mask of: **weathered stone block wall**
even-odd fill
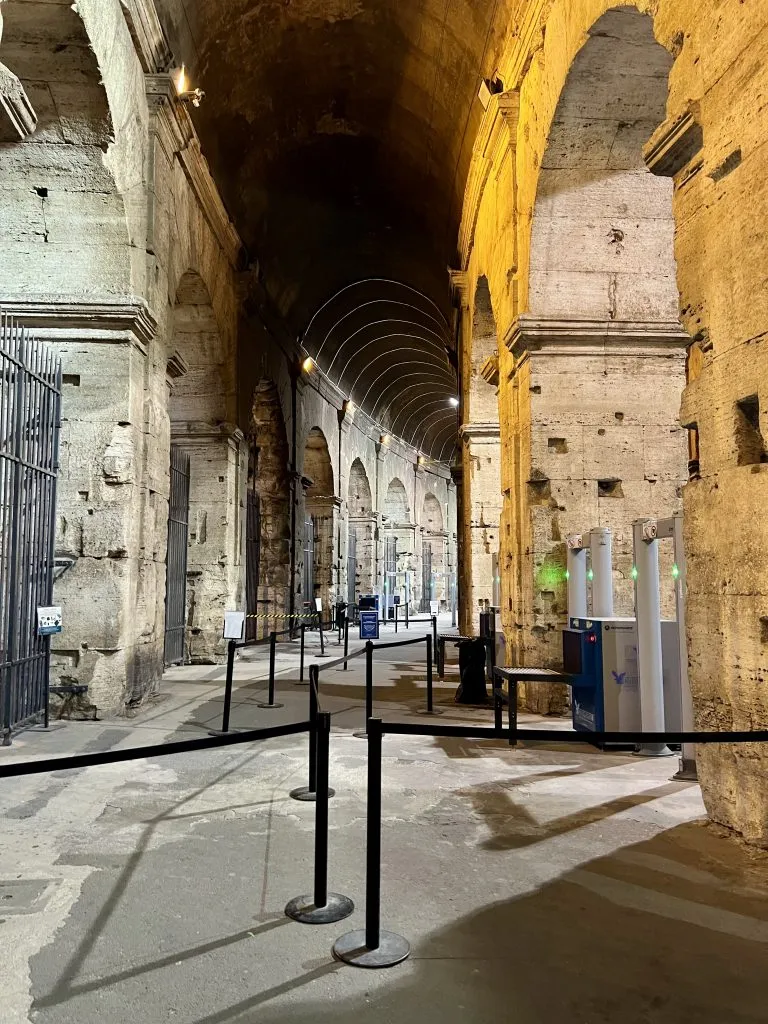
[[[678,137],[671,130],[659,141],[658,170],[674,176],[674,245],[682,324],[705,353],[701,372],[686,390],[681,423],[699,428],[701,478],[685,486],[689,661],[697,725],[715,728],[764,723],[766,587],[762,584],[766,546],[759,510],[764,478],[762,462],[738,465],[745,446],[735,404],[757,394],[763,423],[761,339],[768,323],[768,304],[760,275],[765,259],[761,212],[768,200],[762,157],[765,144],[765,52],[768,8],[758,0],[736,5],[687,3],[676,0],[639,0],[634,7],[652,16],[655,36],[674,61],[668,75],[667,129],[687,113]],[[473,162],[461,241],[466,275],[487,274],[500,337],[509,337],[515,319],[548,291],[531,287],[531,231],[556,110],[575,59],[588,39],[587,32],[612,5],[608,0],[532,0],[511,6],[510,35],[499,64],[499,75],[513,100],[493,99]],[[514,354],[503,345],[500,358],[503,511],[502,520],[503,614],[512,657],[525,657],[525,634],[536,615],[526,591],[534,575],[535,552],[552,543],[553,509],[540,505],[544,523],[528,515],[524,498],[535,462],[568,460],[579,448],[569,426],[547,422],[554,410],[547,409],[538,428],[530,389],[539,387],[529,363],[517,366]],[[757,840],[766,841],[765,753],[761,748],[706,748],[697,753],[707,808],[715,818]],[[662,422],[638,423],[669,468],[679,459],[674,422],[666,412]],[[637,302],[669,295],[667,274],[625,290],[628,313],[615,306],[616,319],[637,319]],[[635,430],[627,464],[640,485],[626,514],[640,513],[648,481],[639,479],[638,437]],[[587,504],[599,517],[604,513],[593,494],[566,496],[565,507]],[[657,480],[669,493],[656,499],[659,511],[675,502],[673,480]],[[564,438],[569,452],[549,451],[549,438]],[[666,400],[671,407],[679,368],[671,376]],[[621,437],[618,425],[593,425]],[[507,141],[495,144],[511,120]],[[610,32],[603,43],[610,57]],[[636,391],[634,373],[627,384]]]

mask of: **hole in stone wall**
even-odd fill
[[[568,451],[568,445],[565,438],[548,438],[548,448],[558,454],[566,454]]]
[[[768,456],[760,429],[760,413],[759,398],[757,394],[753,394],[736,402],[734,431],[738,466],[751,465],[762,462],[768,461]]]
[[[693,480],[700,479],[700,463],[699,440],[699,433],[697,423],[687,425],[688,445],[688,471],[689,479]]]
[[[616,412],[614,413],[615,419],[619,422],[623,422],[625,415],[623,412]]]
[[[540,395],[542,390],[540,385],[534,385],[529,388],[531,393],[536,395]]]
[[[549,478],[539,478],[529,480],[527,484],[528,498],[530,504],[547,504],[551,497],[551,484]]]
[[[62,381],[64,385],[69,385],[79,387],[81,378],[79,374],[62,374]]]
[[[760,625],[760,640],[762,644],[768,644],[768,616],[761,616],[759,621]]]
[[[603,480],[598,480],[598,497],[613,498],[624,498],[621,479],[605,479]]]
[[[48,198],[48,189],[45,187],[35,187],[34,190],[39,197],[44,198]]]

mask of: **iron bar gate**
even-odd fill
[[[420,612],[431,612],[431,601],[435,599],[433,593],[434,587],[433,566],[433,551],[431,542],[424,542],[422,548],[422,594]]]
[[[181,664],[184,660],[184,650],[186,619],[186,594],[190,481],[190,457],[180,446],[170,445],[170,486],[167,552],[166,607],[164,661],[166,665]]]
[[[347,577],[347,598],[351,616],[351,611],[357,600],[357,531],[355,526],[350,524],[348,538]]]
[[[38,636],[37,607],[51,606],[53,595],[56,490],[61,406],[61,362],[50,350],[32,338],[9,318],[1,317],[0,322],[0,729],[4,746],[10,744],[12,732],[41,720],[48,722],[50,638]]]

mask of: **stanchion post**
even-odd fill
[[[322,610],[318,614],[318,621],[320,637],[321,652],[321,656],[324,656],[325,652],[325,646],[323,626],[322,615]]]
[[[373,654],[374,646],[371,640],[366,643],[366,727],[368,721],[373,715]]]
[[[398,632],[398,613],[399,607],[396,603],[394,606],[394,631],[396,635]]]
[[[300,682],[304,682],[305,643],[306,624],[302,621],[300,629]]]
[[[494,726],[496,731],[500,733],[503,728],[503,708],[502,704],[500,680],[497,679],[494,671],[492,688],[494,708]]]
[[[269,636],[269,670],[268,693],[268,701],[258,703],[257,706],[262,709],[275,709],[283,707],[283,704],[275,702],[275,675],[276,655],[277,633],[273,630]]]
[[[349,620],[348,617],[345,621],[344,630],[344,657],[347,658],[349,651]],[[346,671],[348,670],[348,663],[346,660],[344,663],[343,670]]]
[[[438,638],[437,625],[437,616],[432,616],[433,634],[433,640],[434,648],[436,651]]]
[[[508,683],[508,711],[509,741],[510,746],[517,746],[517,716],[518,680],[510,681]]]
[[[295,799],[304,802],[316,801],[318,790],[318,744],[317,740],[319,709],[318,699],[319,679],[319,669],[317,665],[310,665],[309,672],[309,719],[310,723],[309,742],[309,779],[307,787],[301,787],[291,791],[290,796]],[[335,793],[332,789],[328,789],[328,798],[334,797]]]
[[[438,678],[444,679],[445,673],[445,639],[442,635],[438,637],[436,656]]]
[[[426,639],[427,661],[427,713],[432,715],[433,709],[433,670],[432,647],[432,636],[427,634]]]
[[[405,624],[407,631],[409,628],[409,601],[406,601],[405,608]]]
[[[410,945],[401,935],[381,930],[380,919],[381,871],[382,760],[383,726],[381,720],[371,718],[367,724],[368,746],[367,848],[366,853],[366,914],[365,929],[348,933],[338,939],[333,948],[334,957],[354,966],[369,968],[380,968],[393,966],[407,958],[410,952]]]
[[[229,730],[232,695],[233,683],[233,675],[236,646],[236,641],[230,640],[228,644],[225,690],[224,704],[222,726],[222,732],[226,734]]]
[[[286,915],[301,923],[312,924],[327,924],[342,920],[353,912],[354,904],[348,897],[334,893],[328,893],[328,826],[329,822],[328,805],[330,791],[329,786],[329,757],[331,718],[330,713],[319,713],[313,727],[316,734],[317,764],[317,794],[315,814],[315,846],[314,891],[312,896],[300,896],[290,901],[285,909]]]

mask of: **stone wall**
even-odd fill
[[[760,274],[766,258],[759,226],[767,192],[761,162],[764,137],[766,72],[759,56],[766,46],[768,10],[757,0],[731,5],[648,0],[617,7],[608,0],[530,0],[510,7],[509,35],[497,67],[505,92],[491,97],[478,134],[465,197],[459,272],[469,281],[486,274],[498,328],[503,509],[501,514],[502,616],[512,657],[520,661],[556,659],[551,626],[562,617],[563,585],[537,585],[563,569],[562,539],[569,530],[605,523],[618,532],[617,587],[622,609],[628,599],[626,539],[631,518],[676,511],[688,452],[681,424],[693,431],[694,478],[681,489],[687,527],[689,660],[697,726],[750,727],[765,721],[764,691],[766,595],[759,515],[762,469],[761,341],[768,316]],[[707,809],[718,820],[757,840],[766,841],[765,753],[761,749],[708,747],[697,752]],[[684,348],[693,341],[697,354],[681,406]],[[538,707],[558,711],[563,697],[550,692]],[[600,99],[608,105],[603,117],[595,116]]]

